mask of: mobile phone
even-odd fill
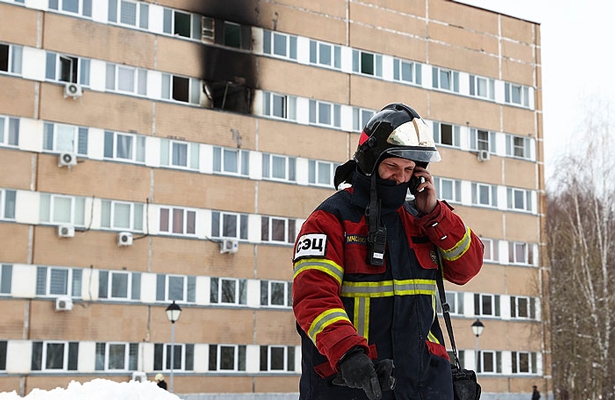
[[[410,192],[412,195],[416,195],[418,187],[425,182],[425,178],[423,177],[418,177],[414,175],[413,175],[409,183],[409,188]]]

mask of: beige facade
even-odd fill
[[[235,393],[237,400],[253,393],[287,393],[287,399],[296,398],[301,366],[300,346],[289,297],[292,278],[292,245],[303,220],[331,193],[334,167],[351,157],[366,120],[388,102],[407,102],[427,120],[444,160],[430,167],[442,197],[486,243],[485,263],[480,275],[463,287],[447,284],[458,348],[466,368],[476,368],[475,338],[470,327],[478,317],[486,327],[479,341],[479,379],[485,398],[525,399],[535,384],[544,395],[550,392],[550,357],[543,309],[544,277],[542,93],[539,24],[446,0],[229,1],[227,7],[194,0],[79,0],[75,2],[0,0],[0,297],[6,316],[0,334],[0,391],[28,392],[100,377],[127,382],[135,372],[170,374],[171,326],[163,311],[174,300],[184,309],[175,329],[174,390],[179,393]],[[133,240],[131,245],[117,245],[122,231]],[[74,97],[65,92],[72,82],[82,92]],[[221,244],[237,245],[236,252],[221,252]],[[61,155],[78,161],[61,167]],[[58,299],[73,305],[64,311]]]

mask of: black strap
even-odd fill
[[[443,267],[439,250],[436,250],[436,252],[439,268],[436,274],[436,281],[443,313],[448,333],[450,340],[453,353],[454,359],[455,364],[460,371],[461,369],[461,365],[459,360],[455,343],[453,331],[449,313],[450,307],[446,300],[446,299],[443,281]]]

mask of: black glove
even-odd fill
[[[393,360],[389,359],[383,359],[375,364],[375,368],[379,381],[382,390],[384,391],[393,390],[396,385],[396,378],[392,376],[394,365]]]
[[[332,382],[334,385],[347,386],[351,388],[363,389],[365,393],[370,400],[378,400],[382,398],[382,393],[377,373],[371,360],[360,347],[356,347],[348,351],[339,365],[340,372]]]

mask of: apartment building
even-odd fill
[[[383,0],[258,0],[209,2],[190,0],[0,0],[0,301],[4,314],[0,335],[0,391],[28,392],[99,378],[126,381],[171,373],[171,325],[164,311],[174,300],[183,310],[174,332],[174,392],[185,394],[234,393],[237,400],[255,394],[280,393],[296,399],[301,366],[299,342],[291,306],[292,246],[303,221],[333,190],[334,168],[352,156],[364,123],[386,103],[401,101],[413,106],[432,128],[444,162],[430,165],[440,197],[448,201],[485,243],[485,264],[479,276],[465,286],[447,285],[458,349],[465,367],[476,369],[486,399],[525,399],[534,384],[545,394],[550,391],[549,351],[544,312],[543,165],[540,41],[540,25],[448,0],[387,1]],[[485,328],[477,343],[471,326],[479,317]]]

